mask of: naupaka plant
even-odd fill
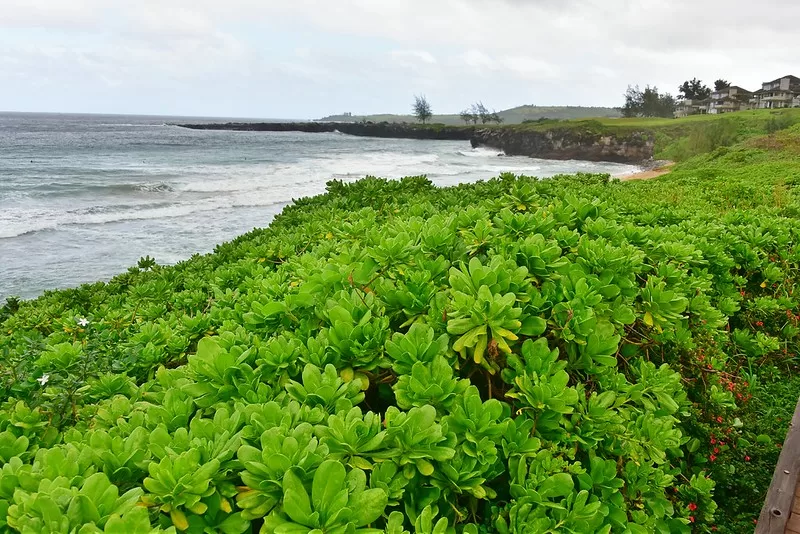
[[[274,511],[265,519],[264,529],[277,534],[287,534],[305,532],[323,534],[380,534],[382,530],[367,527],[382,515],[388,501],[386,493],[382,489],[366,488],[366,476],[363,470],[355,468],[348,472],[340,462],[333,460],[327,460],[321,464],[314,474],[309,492],[302,479],[290,470],[283,476],[283,504],[280,512]]]
[[[449,333],[458,336],[452,348],[464,358],[471,356],[474,362],[493,374],[501,368],[497,360],[501,353],[511,354],[510,344],[520,339],[518,334],[532,336],[540,334],[545,328],[545,320],[536,316],[523,317],[523,311],[517,302],[526,300],[527,293],[520,297],[512,292],[500,293],[505,290],[522,289],[527,273],[526,268],[516,268],[511,276],[498,273],[498,260],[485,268],[476,258],[462,269],[451,268],[450,275],[453,307],[447,327]]]
[[[176,265],[131,270],[107,282],[46,294],[34,302],[11,302],[0,311],[0,529],[93,532],[356,532],[470,534],[493,532],[741,532],[753,518],[785,428],[776,419],[791,413],[800,317],[798,294],[800,201],[787,170],[783,186],[765,171],[745,177],[743,162],[768,157],[764,150],[736,149],[692,162],[670,179],[621,184],[604,176],[582,175],[541,180],[510,176],[440,189],[424,178],[329,183],[327,195],[298,199],[270,224]],[[77,495],[102,485],[97,514]],[[722,173],[728,163],[740,171]]]

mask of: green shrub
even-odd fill
[[[791,217],[800,206],[795,190],[780,189],[797,160],[768,159],[763,151],[738,148],[704,155],[673,172],[673,178],[624,185],[604,175],[559,176],[546,181],[508,175],[484,182],[439,190],[421,176],[393,182],[370,177],[355,183],[329,182],[327,195],[298,200],[266,227],[177,265],[134,268],[110,281],[14,304],[0,324],[2,404],[0,408],[0,527],[41,532],[86,531],[402,533],[673,532],[739,531],[756,516],[785,426],[758,413],[771,407],[782,418],[792,411],[795,391],[781,387],[781,377],[795,372],[800,342],[800,230]],[[695,146],[724,147],[734,135],[722,120],[694,139]]]
[[[684,161],[698,155],[711,152],[721,147],[727,147],[736,143],[740,137],[737,124],[729,118],[695,124],[687,136],[677,140],[666,155],[676,161]]]
[[[796,115],[791,115],[787,113],[780,113],[770,117],[765,126],[765,133],[770,134],[789,128],[798,122],[798,119]]]

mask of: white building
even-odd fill
[[[712,114],[717,114],[737,111],[748,108],[750,99],[752,98],[753,92],[749,91],[738,86],[731,86],[712,92],[708,106],[707,113]]]
[[[800,107],[800,78],[792,75],[790,75],[768,82],[764,82],[761,89],[755,92],[753,96],[750,100],[752,107],[760,109],[773,109],[795,107]]]

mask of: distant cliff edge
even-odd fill
[[[572,123],[552,128],[531,127],[513,125],[493,127],[469,126],[424,125],[382,122],[378,123],[297,122],[289,123],[234,123],[174,124],[181,127],[199,130],[215,130],[281,132],[304,132],[311,133],[338,132],[349,135],[369,137],[438,140],[469,140],[473,147],[484,146],[501,150],[507,155],[563,160],[569,159],[626,163],[639,163],[653,158],[654,146],[654,136],[648,132],[612,131],[597,127],[589,121]]]
[[[611,132],[579,127],[546,129],[542,130],[526,129],[521,127],[479,129],[475,131],[470,140],[473,147],[485,146],[503,150],[506,155],[515,155],[535,157],[544,159],[602,161],[637,164],[652,159],[654,152],[655,137],[649,132]]]
[[[276,132],[304,132],[311,133],[338,132],[350,135],[368,137],[451,140],[469,140],[476,128],[467,126],[423,125],[381,122],[381,123],[302,122],[284,123],[254,123],[222,123],[200,124],[175,124],[180,127],[203,130],[222,130]]]

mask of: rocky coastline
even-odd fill
[[[530,156],[543,159],[601,161],[608,161],[620,163],[642,164],[652,159],[654,151],[654,137],[650,134],[642,132],[624,133],[612,133],[592,129],[568,128],[542,130],[508,127],[510,128],[492,128],[477,130],[470,139],[472,147],[485,146],[502,150],[508,155]]]
[[[228,123],[188,124],[173,124],[181,127],[200,130],[221,130],[271,132],[302,132],[313,133],[336,132],[357,136],[384,138],[399,138],[433,140],[470,140],[476,128],[468,126],[422,125],[383,122],[377,123],[309,122],[273,123],[258,122],[238,123]]]
[[[174,124],[181,127],[199,130],[219,130],[273,132],[305,132],[312,133],[335,132],[356,136],[432,140],[457,140],[470,141],[472,147],[486,147],[501,150],[507,155],[563,160],[605,161],[634,164],[642,164],[652,159],[654,151],[654,136],[649,132],[613,132],[601,129],[576,126],[566,128],[536,129],[513,125],[496,127],[428,125],[383,122],[379,123],[298,122],[284,123],[244,122],[230,123]]]

